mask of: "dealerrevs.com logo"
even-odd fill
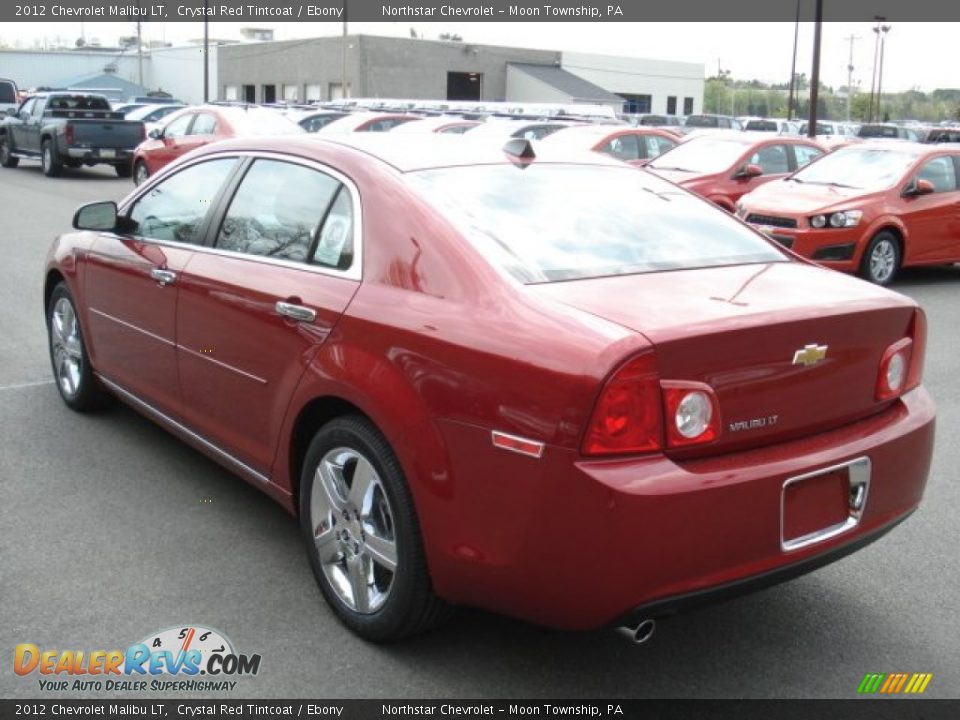
[[[173,691],[234,691],[240,677],[257,675],[260,667],[261,655],[237,653],[231,641],[219,631],[197,625],[184,625],[153,633],[124,650],[77,650],[43,649],[32,643],[17,644],[14,653],[14,672],[21,676],[39,675],[38,682],[40,691],[106,691],[110,692]]]

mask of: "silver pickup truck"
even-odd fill
[[[59,175],[64,167],[79,167],[83,165],[109,164],[113,166],[119,177],[130,177],[133,150],[146,137],[143,122],[124,120],[122,113],[112,111],[106,98],[101,95],[64,92],[35,93],[0,121],[0,165],[6,168],[16,167],[21,159],[40,159],[44,174],[51,177]]]

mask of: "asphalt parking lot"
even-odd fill
[[[893,288],[916,298],[928,312],[929,336],[925,382],[939,405],[938,440],[925,503],[910,520],[874,545],[820,571],[771,590],[662,621],[652,642],[636,647],[610,631],[581,634],[555,632],[466,609],[440,630],[402,645],[383,647],[366,644],[341,627],[323,603],[300,545],[296,522],[265,496],[122,405],[96,416],[78,416],[64,407],[51,381],[42,312],[43,261],[53,235],[68,229],[74,207],[88,200],[122,198],[133,186],[107,168],[66,171],[61,179],[44,178],[37,163],[24,161],[19,169],[0,169],[0,332],[0,649],[0,698],[44,697],[34,676],[16,677],[9,664],[15,644],[29,642],[44,648],[122,649],[159,629],[190,623],[221,629],[241,651],[262,655],[261,673],[240,683],[237,697],[387,698],[852,697],[866,672],[933,672],[927,697],[960,697],[960,615],[957,611],[960,582],[960,482],[960,379],[957,331],[960,326],[960,267],[906,271]]]

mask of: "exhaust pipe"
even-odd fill
[[[643,620],[638,624],[634,626],[625,626],[619,627],[615,630],[626,637],[635,644],[642,644],[651,639],[654,634],[656,627],[655,619],[649,618]]]

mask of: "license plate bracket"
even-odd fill
[[[792,552],[830,539],[851,530],[858,525],[866,504],[871,472],[870,458],[862,457],[848,462],[790,478],[783,485],[781,495],[781,549],[785,552]]]

